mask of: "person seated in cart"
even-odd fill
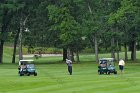
[[[27,68],[25,63],[21,63],[20,67],[19,65],[20,71],[22,71]]]
[[[104,61],[100,61],[100,66],[102,67],[106,67],[106,63],[107,65],[106,61],[102,60]]]

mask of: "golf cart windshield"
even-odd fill
[[[35,68],[34,64],[27,64],[27,68]]]
[[[108,60],[107,65],[110,66],[114,66],[114,64],[113,60]]]

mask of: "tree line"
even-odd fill
[[[123,46],[125,50],[125,60],[128,60],[128,53],[127,55],[128,50],[131,51],[131,60],[136,60],[136,52],[139,48],[140,40],[140,33],[139,29],[140,25],[140,0],[1,0],[0,3],[0,63],[4,62],[3,61],[3,54],[4,44],[8,38],[12,39],[14,47],[12,63],[15,63],[16,48],[18,44],[19,50],[19,59],[23,59],[22,54],[22,46],[25,45],[29,48],[36,47],[54,47],[63,48],[63,61],[68,57],[74,61],[74,52],[79,62],[79,52],[83,49],[87,47],[92,47],[96,58],[96,62],[98,62],[98,57],[99,49],[103,48],[106,49],[110,48],[111,56],[119,61],[119,52]],[[118,53],[116,58],[115,53]]]

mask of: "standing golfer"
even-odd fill
[[[123,59],[120,59],[119,62],[119,68],[121,72],[122,74],[123,72],[123,68],[124,70],[125,63]]]
[[[72,61],[68,59],[66,59],[66,63],[68,67],[68,71],[71,76],[72,74]]]

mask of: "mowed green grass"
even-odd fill
[[[139,93],[140,87],[140,63],[126,63],[125,71],[123,75],[119,74],[118,66],[116,66],[118,73],[117,75],[111,74],[113,75],[98,75],[97,72],[97,64],[90,62],[86,63],[76,64],[73,64],[73,75],[68,75],[67,69],[67,65],[62,63],[60,64],[36,64],[36,68],[38,75],[39,76],[21,76],[23,77],[18,76],[17,64],[1,64],[0,67],[0,93]]]
[[[0,64],[0,93],[126,93],[139,93],[140,85],[140,63],[138,63],[140,59],[140,58],[138,58],[140,56],[140,52],[138,50],[137,54],[137,59],[138,59],[135,63],[133,62],[126,63],[125,72],[122,76],[119,72],[118,67],[117,65],[116,68],[119,74],[115,75],[98,75],[97,72],[97,65],[95,62],[95,58],[94,54],[81,54],[80,57],[80,64],[73,64],[73,74],[72,76],[68,75],[67,69],[67,65],[66,64],[62,62],[62,57],[52,57],[40,58],[37,60],[35,60],[38,76],[34,77],[35,76],[24,76],[22,77],[18,76],[18,69],[17,71],[18,65],[19,64],[8,64],[11,63],[12,55],[12,51],[11,47],[6,47],[4,51],[4,56],[3,60],[4,64]],[[99,54],[99,58],[106,57],[110,57],[110,53],[106,54]],[[124,54],[122,51],[120,54],[120,58],[124,58]],[[128,54],[129,60],[130,58],[130,51]],[[17,59],[16,63],[18,62],[18,57]],[[50,63],[52,64],[47,64]]]

